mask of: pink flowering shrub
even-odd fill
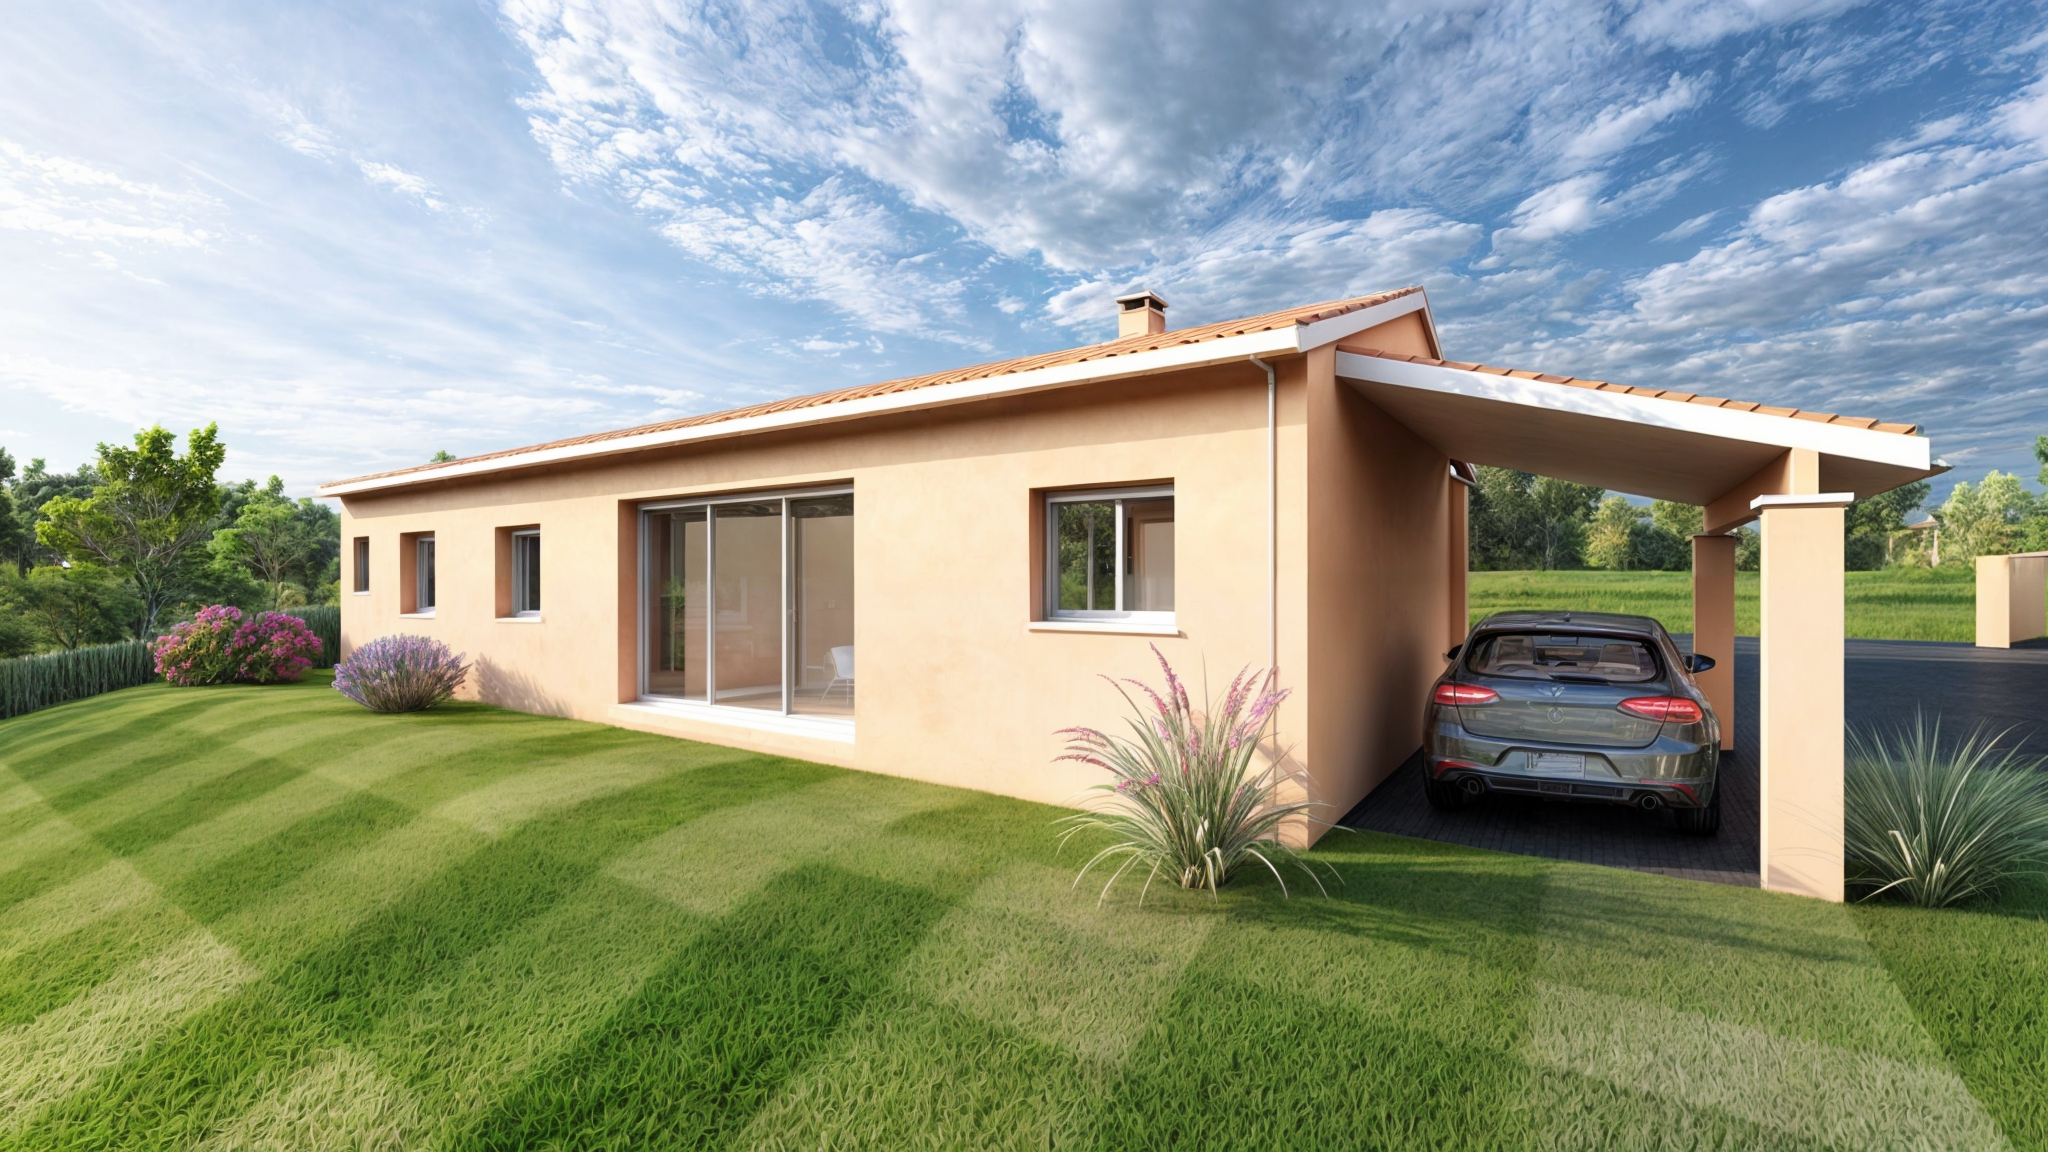
[[[410,712],[428,709],[450,698],[465,680],[468,669],[460,654],[453,654],[441,641],[414,635],[390,635],[366,642],[336,669],[334,687],[353,700],[376,712]]]
[[[299,618],[267,611],[248,617],[238,608],[216,605],[202,608],[193,620],[178,624],[151,644],[156,670],[174,685],[189,686],[239,682],[265,684],[297,680],[321,652],[321,642]]]
[[[1319,805],[1309,801],[1281,801],[1276,793],[1284,779],[1278,753],[1267,753],[1259,766],[1253,763],[1276,710],[1290,692],[1272,687],[1270,676],[1242,669],[1219,699],[1197,711],[1181,679],[1154,645],[1166,681],[1161,691],[1135,679],[1109,680],[1131,707],[1128,738],[1082,726],[1061,731],[1069,739],[1063,759],[1103,768],[1115,778],[1090,790],[1109,794],[1107,806],[1061,819],[1061,843],[1088,828],[1108,832],[1114,840],[1083,865],[1076,884],[1098,863],[1121,860],[1103,887],[1103,897],[1121,876],[1137,866],[1147,867],[1145,890],[1163,873],[1182,888],[1218,890],[1238,868],[1256,859],[1287,889],[1276,861],[1298,867],[1322,888],[1313,868],[1277,838],[1281,822]]]

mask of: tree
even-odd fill
[[[14,459],[4,448],[0,446],[0,556],[13,557],[21,552],[25,543],[32,538],[32,529],[20,516],[10,488],[10,482],[14,479],[16,466]]]
[[[1591,567],[1616,571],[1627,571],[1639,568],[1637,540],[1642,528],[1641,511],[1621,496],[1609,496],[1600,504],[1587,529],[1584,552],[1585,561]]]
[[[1919,508],[1931,490],[1926,482],[1918,481],[1851,504],[1845,511],[1845,567],[1849,570],[1875,570],[1883,567],[1890,560],[1890,544],[1893,534],[1905,530],[1908,516]]]
[[[7,591],[22,619],[44,642],[66,649],[121,640],[125,632],[125,621],[132,619],[138,605],[118,580],[97,567],[80,566],[67,570],[53,565],[33,569],[27,576],[9,579]]]
[[[1680,536],[1679,529],[1698,527],[1702,511],[1695,506],[1656,501],[1647,509],[1616,495],[1605,498],[1588,524],[1584,554],[1588,566],[1611,570],[1688,570],[1691,564],[1690,531]]]
[[[436,451],[430,459],[429,463],[442,463],[453,462],[459,459],[458,457],[444,449]]]
[[[1543,570],[1577,567],[1580,562],[1586,526],[1605,492],[1597,486],[1578,484],[1548,476],[1536,478],[1529,488],[1530,503],[1535,515],[1536,536],[1540,546]]]
[[[303,579],[306,562],[315,544],[308,536],[295,504],[283,494],[283,481],[273,474],[266,486],[242,503],[231,524],[214,532],[211,547],[217,558],[242,565],[263,584],[272,610],[285,606],[287,591],[295,581]]]
[[[36,529],[39,541],[79,562],[100,565],[128,579],[140,603],[135,632],[142,637],[154,635],[160,615],[190,581],[204,545],[211,536],[220,499],[214,480],[225,454],[215,424],[189,433],[185,455],[175,453],[175,436],[158,425],[135,435],[135,448],[99,444],[97,471],[101,482],[88,498],[58,497],[44,506]]]
[[[2020,543],[2021,524],[2037,512],[2037,499],[2025,490],[2018,477],[1994,470],[1976,487],[1965,481],[1957,482],[1948,499],[1934,514],[1942,530],[1942,557],[1945,562],[1969,563],[1979,556],[2012,552]]]
[[[76,473],[56,474],[48,472],[45,459],[33,458],[14,483],[10,493],[15,519],[23,531],[10,545],[0,544],[0,560],[14,564],[18,575],[25,577],[37,564],[52,563],[58,558],[55,552],[42,544],[35,534],[34,526],[48,502],[60,496],[89,496],[98,479],[92,465],[82,466]]]

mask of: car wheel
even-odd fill
[[[1426,798],[1431,807],[1439,811],[1457,811],[1466,808],[1471,801],[1462,790],[1453,783],[1425,775],[1423,785]]]
[[[1717,833],[1721,824],[1721,790],[1716,781],[1716,786],[1708,804],[1704,807],[1674,810],[1676,825],[1681,832],[1703,836],[1713,836]]]

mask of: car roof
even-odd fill
[[[1594,612],[1504,612],[1491,615],[1480,622],[1475,631],[1493,632],[1532,628],[1564,628],[1628,633],[1653,637],[1664,631],[1660,621],[1647,616]]]

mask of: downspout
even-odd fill
[[[1277,676],[1277,434],[1276,430],[1277,382],[1274,366],[1253,355],[1249,361],[1264,370],[1267,378],[1266,433],[1267,462],[1268,560],[1268,677]]]

